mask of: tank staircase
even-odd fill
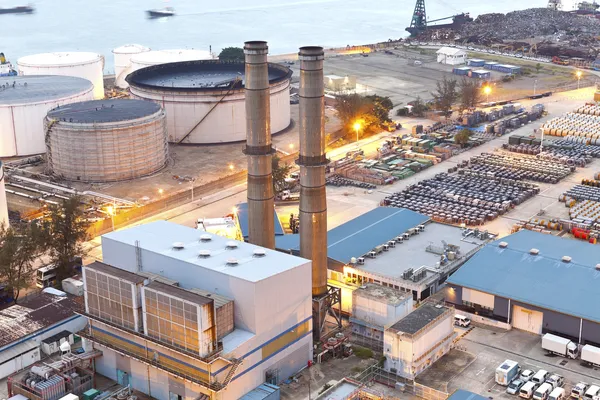
[[[236,77],[235,79],[221,82],[217,83],[216,86],[221,85],[225,83],[230,83],[227,91],[211,108],[200,120],[200,121],[191,128],[189,132],[182,137],[176,144],[182,144],[183,141],[189,137],[192,133],[212,112],[226,97],[230,95],[233,90],[237,87],[238,82],[242,82],[240,77]]]
[[[57,120],[53,119],[51,119],[46,129],[45,134],[45,142],[47,158],[46,161],[46,173],[50,174],[51,172],[52,158],[52,153],[50,147],[50,135],[52,127],[58,122]]]

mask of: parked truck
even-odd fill
[[[501,385],[506,386],[519,374],[520,370],[519,364],[515,361],[510,360],[506,359],[496,370],[495,375],[495,380],[497,384]]]
[[[596,366],[600,366],[600,348],[593,346],[589,345],[583,346],[581,353],[581,360],[585,362]]]
[[[542,348],[548,352],[572,359],[576,359],[579,354],[579,349],[578,345],[570,340],[553,334],[548,333],[543,336],[542,341]]]
[[[292,192],[288,190],[284,190],[276,197],[280,200],[285,201],[298,201],[300,197],[300,193],[296,192]]]

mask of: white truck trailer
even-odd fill
[[[582,349],[581,354],[581,360],[585,362],[596,366],[600,366],[600,348],[593,346],[589,345],[585,345]]]
[[[576,359],[579,353],[579,349],[578,345],[570,340],[553,334],[548,333],[543,336],[542,341],[542,348],[548,352],[572,359]]]

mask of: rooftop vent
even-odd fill
[[[234,241],[228,241],[226,244],[226,248],[229,249],[236,249],[238,247],[238,243]]]
[[[230,266],[235,266],[239,264],[238,259],[236,258],[228,258],[226,262],[227,265]]]
[[[199,253],[199,257],[204,258],[206,258],[210,257],[211,253],[210,250],[200,250]]]
[[[172,244],[172,248],[176,250],[180,250],[184,249],[184,243],[182,242],[175,242]]]
[[[566,263],[570,263],[572,260],[573,259],[569,256],[563,256],[562,259],[562,261]]]
[[[212,240],[212,236],[208,234],[202,234],[200,237],[200,241],[203,242],[207,242]]]
[[[258,248],[260,249],[255,249],[253,252],[254,257],[262,257],[266,256],[266,250],[264,249]]]
[[[503,241],[504,242],[500,242],[499,245],[500,248],[506,248],[508,247],[508,243]]]
[[[531,248],[533,249],[530,249],[529,253],[532,255],[537,255],[539,254],[539,250],[535,248]]]

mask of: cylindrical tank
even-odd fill
[[[131,56],[131,72],[150,66],[176,62],[204,60],[211,60],[215,58],[209,51],[190,49],[170,49],[168,50],[158,50],[145,52],[137,54]]]
[[[189,144],[212,144],[244,141],[246,137],[246,117],[244,84],[245,64],[207,60],[172,63],[144,68],[129,74],[126,79],[130,86],[131,95],[135,98],[155,101],[163,106],[167,115],[167,130],[170,142]],[[269,64],[270,108],[270,127],[273,135],[290,126],[290,108],[289,91],[291,72],[287,67],[276,64]]]
[[[44,121],[48,131],[47,145],[47,160],[49,168],[54,175],[70,180],[88,182],[107,182],[133,179],[154,173],[164,167],[167,159],[168,147],[166,136],[165,114],[160,105],[149,101],[126,99],[112,99],[77,103],[51,110]]]
[[[8,226],[9,222],[8,215],[8,209],[6,197],[5,186],[5,178],[3,166],[2,161],[0,161],[0,226],[4,225]]]
[[[131,72],[131,58],[136,54],[144,53],[150,51],[150,48],[137,44],[129,44],[116,48],[112,51],[114,55],[115,79],[115,85],[120,88],[124,89],[128,87],[125,77]]]
[[[43,121],[48,111],[56,107],[75,102],[93,100],[93,86],[91,82],[82,78],[63,76],[14,76],[6,80],[0,80],[0,157],[26,156],[45,152],[45,134]]]
[[[57,52],[55,53],[44,53],[22,57],[17,61],[18,71],[19,75],[55,75],[79,77],[89,80],[94,86],[94,99],[100,99],[104,98],[104,80],[103,75],[104,61],[104,57],[100,54],[88,52]]]

